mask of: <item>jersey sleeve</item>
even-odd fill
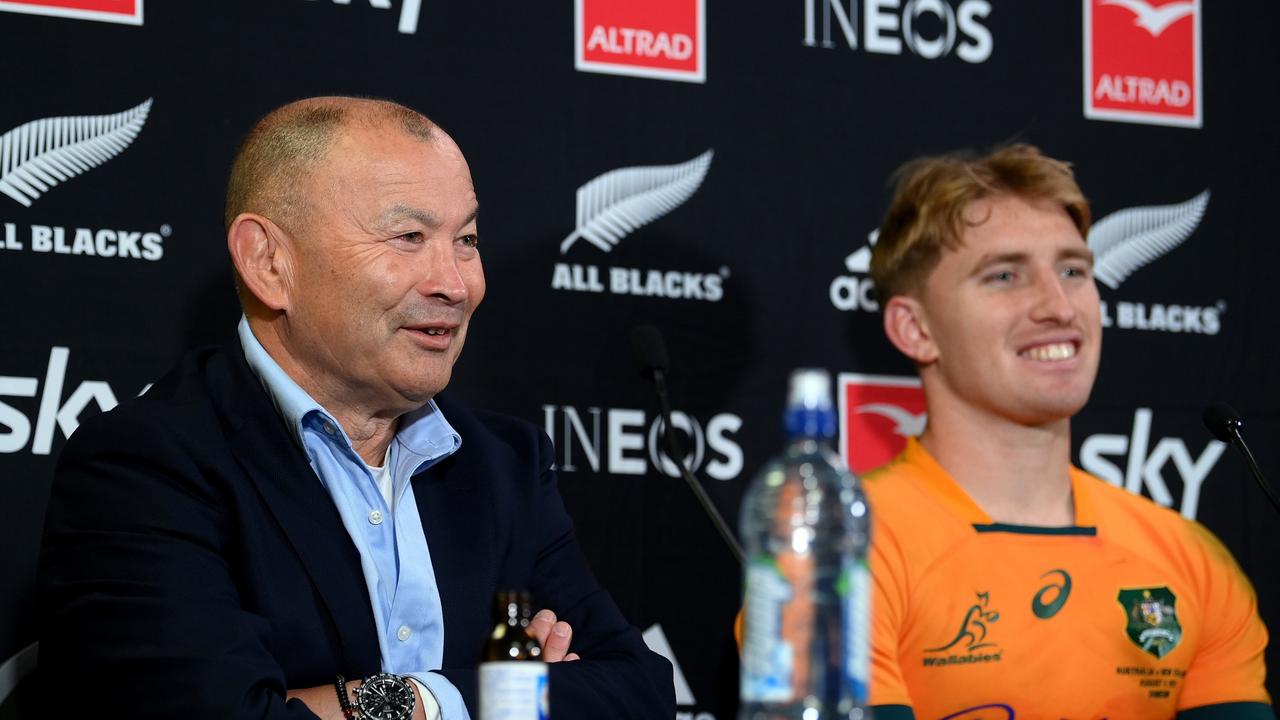
[[[1229,703],[1250,702],[1270,703],[1265,687],[1264,651],[1269,636],[1259,616],[1254,590],[1226,547],[1201,524],[1192,523],[1192,540],[1200,545],[1197,573],[1204,617],[1204,635],[1195,657],[1188,669],[1179,701],[1179,710]]]
[[[875,514],[873,497],[873,524],[869,566],[872,579],[871,656],[869,703],[873,706],[910,706],[911,702],[898,656],[901,633],[907,605],[906,566],[899,542],[892,529]]]

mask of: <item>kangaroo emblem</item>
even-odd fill
[[[976,593],[978,601],[969,608],[957,633],[953,639],[945,645],[933,648],[927,648],[925,652],[936,652],[948,650],[963,641],[967,642],[964,650],[971,651],[987,647],[993,647],[997,644],[985,642],[988,632],[988,624],[999,620],[999,612],[989,610],[989,593]]]

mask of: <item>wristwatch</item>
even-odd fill
[[[387,673],[379,673],[364,679],[362,685],[356,689],[353,706],[358,718],[367,718],[371,720],[410,720],[416,707],[416,699],[413,688],[405,678]]]

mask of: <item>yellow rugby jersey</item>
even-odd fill
[[[1270,718],[1263,657],[1268,635],[1258,615],[1253,589],[1224,546],[1200,525],[1072,467],[1071,476],[1077,526],[1054,528],[995,524],[914,438],[894,462],[864,477],[873,512],[873,539],[870,561],[873,585],[871,704],[883,707],[876,719],[913,716],[920,719],[1009,720],[1025,718],[1113,719],[1171,718],[1185,709],[1200,708],[1203,717]]]

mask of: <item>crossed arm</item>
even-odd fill
[[[530,631],[543,649],[543,661],[549,663],[568,662],[580,659],[577,653],[569,652],[573,630],[567,622],[557,620],[555,613],[548,609],[543,609],[537,613],[530,623]],[[287,699],[297,699],[303,702],[311,712],[323,720],[345,720],[333,684],[288,691]],[[450,720],[440,716],[439,709],[434,700],[427,694],[424,698],[423,687],[416,682],[412,684],[417,702],[412,720]],[[354,693],[363,681],[353,680],[346,683],[349,692]]]
[[[354,548],[331,529],[341,523],[322,487],[305,481],[309,470],[302,461],[273,461],[255,469],[260,482],[244,482],[245,457],[218,443],[222,428],[212,419],[178,420],[153,401],[144,411],[120,411],[85,422],[65,448],[54,484],[40,561],[41,664],[48,678],[76,676],[80,690],[62,696],[69,714],[101,715],[103,698],[135,717],[341,717],[331,678],[337,668],[353,679],[377,671],[379,650],[372,615],[363,608],[363,582]],[[536,600],[557,613],[536,617],[532,625],[552,665],[552,702],[572,717],[653,717],[675,710],[669,664],[649,651],[603,591],[590,580],[554,486],[554,474],[548,469],[538,483],[539,517],[550,517],[537,542],[501,546],[533,556],[509,563],[516,575],[506,582],[526,583]],[[487,631],[485,613],[473,607],[474,598],[490,596],[492,580],[459,559],[453,610],[458,639]],[[476,496],[474,483],[438,483],[437,511],[458,514],[477,504],[507,503],[514,517],[531,504],[525,497]],[[475,667],[482,641],[461,640],[439,673],[470,703],[475,695]],[[440,546],[461,547],[486,529],[504,543],[503,527],[441,521],[458,536],[442,536]],[[119,700],[120,689],[142,682],[147,694]],[[264,440],[257,457],[281,451]],[[550,457],[549,440],[544,448],[526,455]],[[510,533],[523,539],[530,530],[521,526]],[[519,575],[528,560],[530,576]]]

